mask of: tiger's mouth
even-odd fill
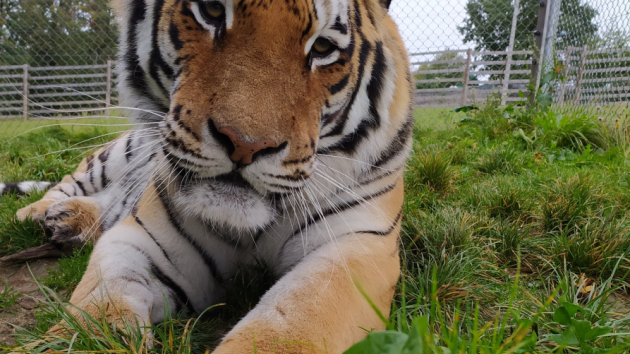
[[[240,172],[237,170],[232,171],[232,172],[214,177],[213,179],[221,183],[238,188],[250,190],[254,190],[254,188],[248,181],[244,179]]]

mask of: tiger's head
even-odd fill
[[[371,133],[382,127],[393,127],[374,138],[361,159],[380,156],[400,123],[407,116],[408,100],[403,100],[402,114],[392,114],[391,106],[400,83],[408,96],[409,82],[406,55],[393,23],[387,15],[388,0],[228,0],[120,0],[118,7],[122,25],[120,55],[118,67],[120,96],[125,105],[153,111],[134,114],[142,121],[155,122],[157,116],[164,143],[164,152],[172,165],[218,183],[231,184],[225,190],[247,185],[260,196],[278,193],[289,193],[302,187],[317,168],[317,154],[335,153],[358,154]],[[388,40],[403,48],[393,49]]]

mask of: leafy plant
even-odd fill
[[[19,298],[20,294],[19,292],[14,290],[8,283],[8,279],[5,279],[5,283],[4,288],[2,292],[0,292],[0,309],[7,311]]]

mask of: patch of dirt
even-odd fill
[[[8,279],[9,285],[16,291],[20,293],[18,300],[9,309],[0,309],[0,342],[12,346],[15,342],[15,335],[16,329],[13,325],[31,329],[35,324],[35,318],[34,313],[38,310],[40,302],[45,301],[45,298],[32,277],[40,279],[47,275],[49,270],[57,268],[57,261],[53,259],[44,259],[27,264],[8,265],[0,264],[0,280],[2,280],[2,286],[4,286],[4,280]]]

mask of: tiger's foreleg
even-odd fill
[[[105,318],[110,325],[115,323],[121,328],[163,321],[167,308],[174,313],[187,304],[182,304],[175,284],[181,284],[181,277],[150,234],[130,216],[105,233],[95,246],[86,271],[71,297],[70,302],[73,306],[67,308],[79,320],[86,318],[79,312],[84,312],[98,320]],[[56,335],[68,331],[66,335],[73,335],[72,330],[63,322],[51,328],[48,335]]]
[[[397,242],[397,231],[387,236],[377,236],[369,234],[354,234],[345,236],[311,253],[283,277],[264,295],[259,304],[228,333],[214,354],[284,353],[340,353],[366,336],[368,330],[384,330],[384,324],[358,288],[362,289],[384,315],[388,315],[400,269]]]

